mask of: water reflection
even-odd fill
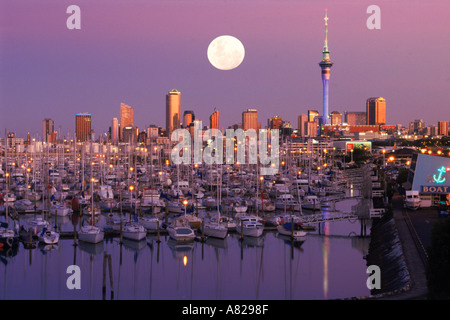
[[[360,236],[361,225],[353,221],[324,222],[300,241],[294,241],[288,236],[280,235],[276,232],[267,231],[260,238],[244,237],[241,241],[238,233],[231,233],[224,239],[208,238],[205,242],[179,243],[162,234],[159,242],[155,234],[140,241],[124,239],[121,244],[119,238],[107,238],[101,243],[91,244],[73,239],[61,239],[58,245],[50,247],[41,245],[26,250],[21,243],[13,250],[0,250],[0,271],[3,275],[0,279],[2,290],[0,299],[105,299],[104,286],[111,290],[111,298],[118,299],[307,299],[332,299],[366,295],[370,293],[365,285],[367,278],[363,256],[367,253],[370,238]],[[79,265],[81,272],[82,290],[69,290],[66,286],[67,275],[66,270],[69,265]],[[78,228],[84,217],[63,219],[59,217],[57,223],[58,228],[69,231]],[[109,265],[105,255],[111,258],[111,269]],[[329,213],[323,211],[324,218]],[[100,216],[100,221],[106,217]]]

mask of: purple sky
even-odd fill
[[[182,92],[181,113],[191,109],[206,125],[215,107],[220,111],[220,128],[241,122],[241,113],[248,108],[257,108],[259,121],[264,127],[269,117],[277,115],[297,126],[297,116],[309,109],[322,110],[322,86],[319,66],[324,36],[324,10],[328,7],[329,25],[329,47],[334,65],[331,70],[329,111],[364,111],[367,97],[382,96],[387,99],[387,123],[407,125],[415,119],[423,119],[427,125],[450,119],[450,59],[449,1],[391,0],[350,0],[336,1],[314,0],[155,0],[130,1],[120,0],[0,0],[0,134],[3,138],[5,128],[24,137],[28,131],[35,137],[41,137],[43,118],[51,117],[63,136],[74,133],[74,113],[91,112],[93,119],[93,128],[97,134],[107,130],[113,117],[119,117],[120,102],[135,107],[135,124],[141,128],[154,124],[165,126],[165,94],[174,88]],[[230,34],[240,39],[246,50],[245,60],[238,68],[230,71],[218,71],[209,62],[206,55],[208,45],[216,36]],[[81,30],[66,29],[67,7],[73,3],[81,8]],[[368,30],[366,8],[373,3],[381,7],[381,30]]]

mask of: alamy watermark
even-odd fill
[[[277,173],[279,168],[279,129],[274,129],[270,130],[262,129],[257,132],[253,129],[246,130],[238,129],[227,129],[225,137],[218,129],[212,129],[202,130],[202,125],[200,120],[194,124],[194,136],[186,129],[177,129],[172,132],[171,137],[171,142],[179,142],[172,148],[171,155],[171,159],[174,164],[200,164],[204,163],[209,164],[256,164],[260,165],[260,175],[273,175]],[[224,149],[224,139],[225,141],[225,152]]]

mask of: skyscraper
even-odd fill
[[[438,121],[438,133],[439,135],[448,136],[449,130],[449,122],[447,121]]]
[[[76,122],[75,126],[76,130],[76,141],[79,142],[91,141],[91,114],[87,113],[78,113],[80,114],[76,114]]]
[[[382,125],[386,124],[386,103],[384,98],[382,97],[374,97],[367,99],[366,106],[366,119],[367,125]]]
[[[338,125],[342,123],[342,114],[341,114],[337,111],[332,111],[330,115],[331,119],[330,120],[331,125]]]
[[[298,135],[302,137],[305,137],[306,135],[306,123],[308,122],[308,118],[306,114],[303,114],[298,117]]]
[[[217,109],[210,117],[210,129],[215,129],[219,130],[219,112]]]
[[[282,118],[278,116],[274,116],[274,117],[268,119],[268,125],[269,129],[281,129],[283,122]]]
[[[321,62],[319,62],[322,72],[323,94],[323,107],[322,124],[329,124],[328,99],[328,92],[330,76],[330,70],[333,64],[330,59],[328,47],[327,33],[328,31],[327,26],[328,28],[328,21],[327,12],[326,10],[324,19],[325,21],[325,36],[323,53],[323,57]]]
[[[49,141],[49,139],[53,133],[54,131],[54,124],[53,120],[49,118],[45,118],[42,123],[42,140],[45,142],[55,142],[53,141]]]
[[[247,109],[247,111],[244,111],[242,114],[242,128],[244,131],[247,130],[251,129],[258,130],[257,110],[258,109]]]
[[[319,117],[319,112],[315,110],[308,110],[308,121],[313,122],[316,120],[316,117]]]
[[[176,89],[172,89],[166,96],[166,130],[169,137],[170,137],[173,130],[180,128],[180,103],[181,105],[180,99],[181,93]]]
[[[111,133],[111,141],[114,145],[115,144],[119,141],[119,122],[117,118],[113,118],[112,120]]]
[[[185,110],[183,116],[183,127],[187,128],[195,120],[195,116],[194,112],[190,110]]]
[[[123,132],[125,127],[134,126],[134,108],[124,103],[121,103],[120,108],[120,121],[121,135],[123,141]]]

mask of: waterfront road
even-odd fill
[[[411,282],[411,286],[409,290],[398,294],[385,296],[381,299],[398,300],[423,300],[427,298],[427,286],[426,271],[428,256],[428,252],[431,241],[431,232],[434,225],[439,219],[437,209],[435,208],[421,208],[415,212],[404,208],[403,203],[403,195],[395,194],[392,199],[393,215],[402,245],[403,250],[408,270],[410,274]]]

